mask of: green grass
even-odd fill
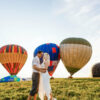
[[[51,80],[51,84],[53,95],[53,96],[57,98],[57,100],[100,100],[100,79],[53,79]],[[4,83],[0,83],[0,100],[26,100],[28,95],[30,91],[32,82],[31,81],[28,81],[24,82],[16,82]],[[36,99],[39,100],[39,99],[40,98]]]

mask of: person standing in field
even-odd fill
[[[50,57],[48,53],[44,53],[43,56],[43,61],[41,65],[41,68],[46,68],[46,70],[47,68],[46,73],[40,73],[40,77],[39,88],[39,93],[38,91],[39,95],[39,98],[42,100],[53,100],[52,97],[51,93],[52,95],[51,91],[50,78],[48,71],[48,67],[50,64]]]
[[[41,73],[40,71],[40,77],[39,88],[39,92],[38,90],[40,100],[56,100],[56,98],[53,98],[52,93],[52,91],[50,83],[50,77],[48,72],[48,68],[50,64],[50,55],[48,53],[44,53],[43,56],[43,62],[41,64],[41,68],[46,68],[46,70],[47,68],[46,73]]]
[[[33,73],[32,76],[32,90],[31,90],[27,100],[31,100],[32,96],[34,96],[34,100],[36,100],[39,86],[40,72],[43,73],[45,73],[47,69],[45,68],[41,68],[40,62],[40,58],[43,56],[43,52],[42,51],[38,51],[37,56],[35,56],[32,62]]]

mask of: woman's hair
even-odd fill
[[[50,57],[48,53],[44,53],[43,58],[44,59],[46,59],[50,60]]]

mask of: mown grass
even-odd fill
[[[52,79],[51,82],[52,92],[54,97],[58,99],[56,100],[100,100],[100,79]],[[16,82],[4,83],[0,83],[0,100],[26,100],[30,91],[32,82],[30,81],[26,81],[24,82]],[[36,99],[39,100],[39,98]]]

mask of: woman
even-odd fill
[[[45,100],[43,99],[48,100],[52,100],[51,90],[50,81],[50,77],[48,71],[48,67],[50,64],[50,57],[48,53],[44,53],[43,58],[43,63],[41,65],[42,68],[46,68],[47,69],[46,73],[40,73],[40,77],[39,88],[39,96],[41,100]]]

